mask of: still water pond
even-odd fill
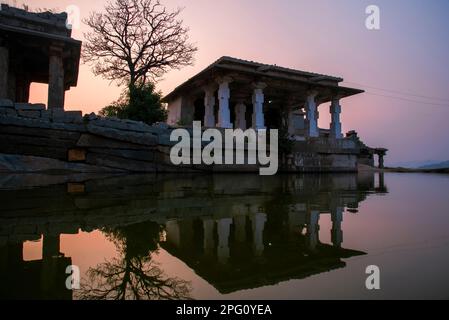
[[[380,299],[449,298],[449,175],[360,173],[328,175],[280,175],[276,177],[262,177],[250,175],[98,177],[94,179],[49,177],[41,176],[0,176],[0,298],[82,299]],[[380,290],[367,290],[365,283],[367,278],[366,269],[370,264],[380,268]],[[66,268],[72,264],[80,270],[80,290],[66,290]],[[36,182],[55,185],[37,187]]]

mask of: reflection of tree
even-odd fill
[[[79,298],[86,300],[108,300],[145,299],[156,300],[189,299],[191,288],[190,283],[178,278],[167,278],[159,265],[152,260],[152,253],[157,252],[160,235],[160,227],[154,223],[145,223],[137,225],[122,227],[111,230],[104,230],[115,244],[120,254],[120,258],[115,258],[88,270],[87,276],[79,293]]]

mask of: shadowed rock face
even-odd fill
[[[29,188],[34,178],[43,179],[44,175],[35,176],[31,175],[1,176],[0,253],[3,279],[2,296],[9,296],[8,286],[15,286],[13,280],[32,268],[34,277],[47,277],[50,285],[45,288],[35,281],[27,282],[34,287],[24,286],[14,294],[19,296],[71,298],[62,294],[61,280],[66,266],[70,264],[70,259],[60,252],[59,240],[60,234],[77,234],[81,231],[101,230],[112,237],[120,235],[119,247],[144,248],[149,240],[138,232],[147,224],[158,226],[165,237],[154,236],[156,247],[152,244],[147,256],[139,254],[147,266],[150,262],[151,252],[162,247],[186,263],[202,277],[223,293],[271,284],[290,279],[298,279],[345,266],[341,259],[364,253],[342,248],[343,238],[342,224],[344,212],[357,212],[358,205],[371,193],[387,191],[374,185],[374,175],[339,174],[335,175],[293,175],[273,177],[262,177],[254,175],[137,175],[102,177],[78,177],[65,176],[46,181],[51,185]],[[22,261],[21,250],[23,241],[43,239],[43,259],[33,263]],[[321,243],[318,236],[319,216],[330,213],[333,223],[331,244]],[[136,265],[135,257],[124,252],[123,257],[131,267]],[[178,283],[176,294],[187,294],[185,284]]]

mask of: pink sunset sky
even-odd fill
[[[446,14],[449,10],[449,2],[444,0],[423,1],[349,0],[334,1],[330,0],[306,1],[276,0],[235,0],[221,1],[199,0],[160,0],[169,8],[183,7],[182,18],[190,30],[191,41],[199,47],[194,66],[169,72],[156,86],[165,94],[219,58],[224,55],[303,70],[339,76],[345,79],[344,85],[365,89],[367,93],[342,100],[342,119],[344,132],[355,129],[369,146],[390,148],[387,164],[396,164],[400,162],[434,160],[449,160],[449,128],[447,124],[449,117],[449,43],[447,35],[448,25]],[[97,112],[104,106],[117,99],[122,89],[114,84],[93,75],[88,65],[81,65],[78,86],[66,93],[66,110],[82,110],[86,113]],[[15,5],[28,4],[32,9],[47,8],[63,11],[71,4],[79,7],[82,20],[92,11],[101,11],[107,0],[31,0],[26,1],[0,1]],[[374,4],[380,7],[381,29],[376,31],[369,30],[365,27],[366,7]],[[47,94],[45,85],[32,84],[31,102],[47,102]],[[320,105],[320,126],[328,129],[330,120],[328,105]],[[74,30],[73,37],[81,40],[88,27],[81,23],[81,28]]]

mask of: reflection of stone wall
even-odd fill
[[[68,300],[72,299],[72,291],[68,290],[65,285],[67,276],[66,269],[72,262],[71,258],[67,257],[59,253],[59,238],[58,241],[58,252],[50,254],[44,250],[42,260],[26,261],[23,260],[23,244],[20,242],[0,246],[0,284],[0,299],[12,299],[39,300],[46,299]]]
[[[80,230],[89,231],[136,225],[150,221],[165,227],[166,239],[162,246],[191,266],[205,279],[224,292],[276,283],[282,280],[304,277],[344,266],[340,258],[361,254],[361,252],[343,249],[343,215],[345,207],[357,207],[365,198],[367,193],[374,191],[374,175],[359,177],[354,174],[322,175],[287,175],[271,177],[234,175],[130,175],[96,179],[77,177],[76,182],[32,189],[20,189],[20,180],[13,177],[0,179],[2,188],[10,190],[0,190],[0,200],[2,207],[0,220],[0,275],[8,275],[10,279],[44,279],[45,288],[28,281],[22,288],[33,297],[68,297],[70,292],[52,284],[63,284],[64,268],[72,262],[60,253],[59,240],[61,234],[78,234]],[[23,242],[43,238],[43,260],[24,263],[21,255]],[[332,245],[322,244],[319,238],[319,221],[322,214],[330,214],[332,222]],[[13,296],[10,292],[4,293],[0,295]]]
[[[364,200],[368,192],[372,192],[374,183],[367,183],[367,176],[360,184],[355,174],[340,174],[338,175],[313,175],[268,177],[231,175],[175,177],[171,175],[163,175],[131,176],[88,180],[85,184],[79,181],[74,185],[59,185],[33,189],[17,190],[18,186],[11,185],[11,190],[0,191],[0,200],[2,204],[2,213],[0,217],[0,243],[4,243],[38,239],[43,235],[76,234],[80,229],[88,231],[105,227],[133,224],[150,220],[164,224],[169,220],[195,216],[210,217],[215,220],[224,219],[235,216],[267,212],[270,201],[279,201],[293,208],[307,207],[320,212],[328,212],[335,207],[357,207],[358,203]],[[2,188],[7,187],[8,178],[2,181]],[[11,179],[8,183],[13,183],[16,179]]]

